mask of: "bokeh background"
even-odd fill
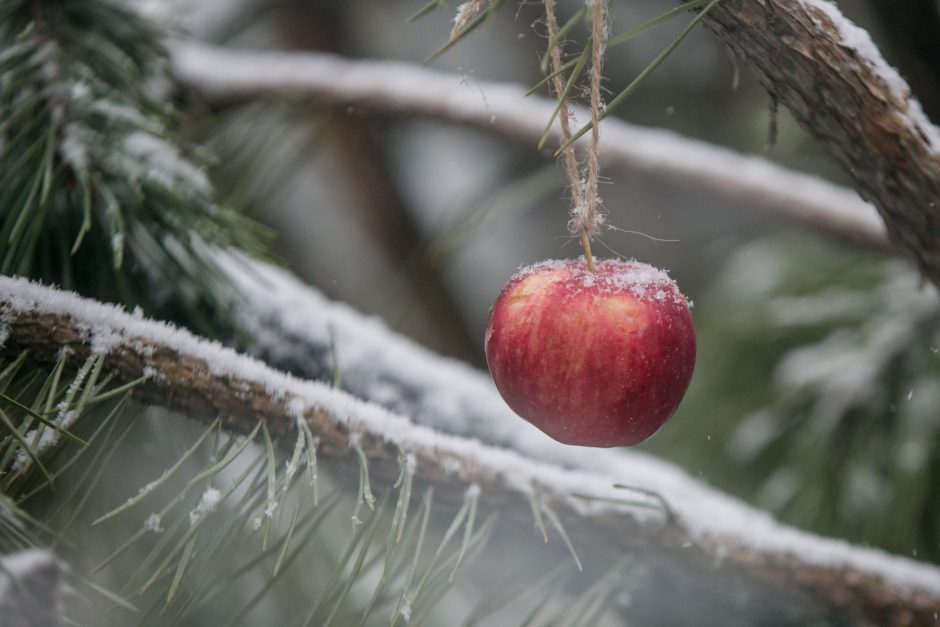
[[[600,187],[609,225],[594,248],[598,255],[631,257],[667,269],[693,301],[699,343],[698,367],[679,413],[656,436],[638,448],[675,462],[700,479],[773,513],[784,521],[819,533],[940,564],[940,302],[910,262],[830,238],[808,226],[757,210],[744,199],[732,202],[679,180],[607,167]],[[221,102],[163,80],[155,89],[180,109],[179,131],[213,155],[211,177],[220,201],[269,227],[272,258],[327,296],[381,319],[386,325],[432,350],[484,370],[483,329],[499,289],[522,264],[581,254],[566,228],[570,200],[552,149],[413,114],[381,115],[352,106],[334,108],[275,97]],[[126,407],[114,414],[102,443],[90,448],[94,463],[66,476],[58,492],[25,498],[31,513],[69,537],[61,550],[77,574],[94,572],[105,588],[133,594],[154,573],[140,624],[287,624],[344,572],[356,486],[321,467],[322,520],[303,489],[283,493],[281,506],[303,520],[305,550],[269,594],[256,597],[277,557],[248,527],[265,504],[264,484],[260,478],[232,489],[240,503],[225,502],[200,538],[211,550],[182,536],[200,501],[194,489],[175,511],[177,528],[147,528],[150,504],[91,525],[180,460],[180,471],[157,487],[152,503],[165,504],[192,488],[187,482],[243,442],[220,431],[210,439],[204,426],[158,408]],[[545,548],[537,535],[494,525],[490,544],[440,605],[427,604],[426,624],[446,625],[497,599],[500,592],[530,598],[485,624],[523,624],[533,607],[543,606],[548,624],[728,625],[843,624],[841,618],[804,615],[783,599],[721,588],[719,582],[686,582],[667,568],[646,574],[637,562],[609,575],[605,547],[580,543],[589,576],[559,584],[558,568],[573,570],[562,543]],[[420,66],[448,40],[457,2],[444,2],[419,20],[409,20],[421,0],[149,0],[136,5],[178,37],[242,50],[328,51],[352,59],[398,60]],[[667,129],[845,185],[847,177],[783,109],[772,114],[773,101],[715,37],[698,27],[614,115],[637,125]],[[429,66],[462,77],[462,98],[485,103],[487,82],[511,82],[521,91],[540,81],[539,60],[546,43],[540,2],[504,2],[488,21]],[[931,119],[940,119],[940,6],[934,0],[840,0],[840,10],[869,31],[890,62],[904,73]],[[609,52],[605,63],[605,87],[615,94],[643,69],[686,24],[686,14]],[[177,308],[173,286],[163,286],[147,315],[171,319],[238,346],[237,318],[199,302],[209,313],[199,328],[184,305]],[[351,584],[336,603],[336,624],[356,624],[378,578],[382,549],[369,553],[372,569]],[[70,604],[84,624],[128,624],[101,590],[80,589]],[[659,0],[620,0],[611,4],[612,33],[621,33],[673,7]],[[208,483],[227,486],[253,465],[274,464],[260,439]],[[327,380],[343,369],[343,347],[312,347],[321,361],[295,370]],[[173,617],[164,595],[180,551],[195,551]],[[267,550],[258,568],[227,578],[237,559]],[[273,536],[293,533],[291,513],[271,523]],[[557,0],[562,23],[584,4],[577,0]],[[99,276],[82,277],[91,296],[108,291]],[[585,40],[584,27],[575,28],[566,49],[575,53]],[[395,548],[396,576],[403,576],[409,548]],[[435,543],[449,521],[436,520],[427,531]],[[263,353],[269,337],[242,344]]]
[[[694,474],[811,529],[938,561],[937,485],[938,397],[935,316],[915,323],[914,341],[898,343],[866,373],[859,366],[872,358],[872,342],[905,311],[936,299],[907,263],[834,241],[808,228],[685,186],[682,180],[656,180],[620,169],[607,169],[600,190],[610,225],[672,242],[611,230],[594,247],[598,255],[633,257],[669,270],[693,302],[700,343],[697,369],[689,395],[675,417],[642,448],[677,462]],[[312,101],[293,105],[272,101],[214,109],[190,94],[193,135],[220,155],[215,177],[228,201],[275,229],[275,250],[282,262],[331,297],[382,318],[392,328],[437,351],[485,368],[481,337],[490,306],[503,283],[521,265],[544,259],[577,256],[581,250],[566,230],[569,202],[562,170],[548,151],[440,121],[371,115],[354,107],[325,110]],[[615,114],[632,123],[669,129],[844,184],[846,177],[782,107],[774,117],[769,96],[711,33],[699,27]],[[421,6],[414,2],[250,2],[189,4],[179,23],[199,39],[242,48],[331,51],[351,58],[396,59],[420,65],[447,40],[456,7],[447,4],[414,22],[406,19]],[[545,39],[539,3],[507,3],[476,31],[430,66],[462,75],[467,99],[485,99],[482,81],[512,81],[523,87],[537,83]],[[869,31],[890,62],[900,68],[934,120],[938,113],[937,11],[931,3],[892,4],[844,0],[839,9]],[[605,87],[615,94],[659,52],[685,24],[685,17],[666,23],[607,54]],[[612,33],[620,33],[664,11],[657,1],[623,1],[612,4]],[[561,23],[581,6],[579,2],[559,2]],[[584,28],[573,31],[568,50],[577,51],[584,40]]]

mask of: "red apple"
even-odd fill
[[[589,272],[583,259],[542,262],[520,270],[503,288],[491,312],[486,331],[485,349],[488,365],[499,392],[514,411],[553,438],[567,444],[600,447],[631,446],[648,439],[675,412],[689,384],[693,370],[696,350],[695,334],[687,300],[665,272],[636,261],[604,260],[596,262],[594,273]]]

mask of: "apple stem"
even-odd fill
[[[591,250],[590,239],[586,231],[582,231],[580,235],[581,239],[581,243],[586,260],[588,272],[595,272],[592,252]]]

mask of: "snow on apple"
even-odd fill
[[[503,288],[493,308],[486,331],[485,349],[488,365],[499,392],[514,411],[553,438],[567,444],[600,447],[632,446],[647,440],[675,412],[689,384],[695,362],[695,334],[687,300],[665,272],[636,261],[604,260],[595,263],[595,272],[589,272],[584,260],[546,261],[520,270]]]

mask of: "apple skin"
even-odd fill
[[[577,260],[547,261],[522,269],[504,286],[491,312],[485,335],[485,351],[489,369],[501,395],[513,411],[556,440],[567,444],[597,447],[617,447],[637,445],[653,435],[676,410],[691,380],[696,354],[695,334],[688,301],[665,272],[636,261],[599,260],[593,273],[588,272],[583,258]]]

